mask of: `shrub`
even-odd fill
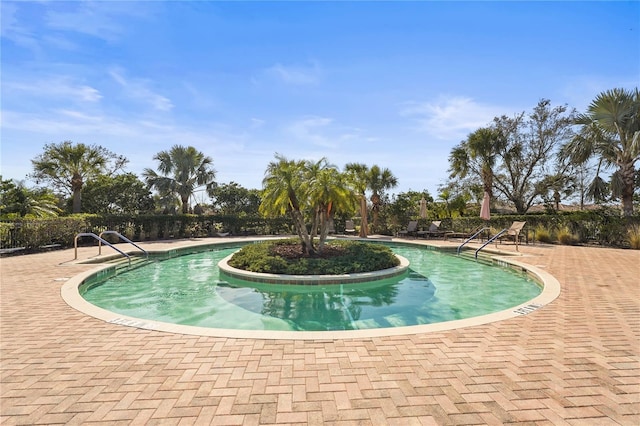
[[[629,239],[630,247],[637,250],[640,249],[640,226],[636,225],[637,226],[632,226],[628,229],[627,234]]]
[[[551,243],[552,239],[551,234],[546,228],[540,226],[536,228],[536,238],[538,242],[545,243]]]
[[[567,227],[563,227],[558,231],[557,236],[559,243],[565,245],[574,245],[578,244],[579,241],[577,237],[572,233],[570,231]]]
[[[399,261],[389,247],[380,244],[341,240],[328,241],[322,255],[317,257],[308,257],[294,254],[300,247],[300,241],[293,239],[285,240],[269,241],[246,245],[232,256],[229,263],[233,267],[254,272],[296,275],[333,275],[366,272],[390,268],[398,265]]]

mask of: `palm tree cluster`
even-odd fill
[[[343,173],[323,158],[316,162],[305,160],[290,160],[277,153],[274,161],[270,162],[267,168],[263,182],[263,195],[259,210],[263,214],[268,216],[289,215],[306,254],[312,255],[321,251],[326,240],[330,226],[337,211],[349,214],[355,210],[356,204],[359,204],[361,217],[360,236],[366,238],[368,229],[366,190],[371,189],[374,211],[381,206],[380,192],[397,184],[397,180],[389,170],[374,166],[370,168],[363,164],[347,164]],[[305,213],[311,216],[311,230],[306,226]],[[319,234],[317,246],[314,240],[314,236]]]

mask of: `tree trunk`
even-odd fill
[[[633,215],[633,205],[634,183],[634,179],[635,169],[633,163],[629,162],[625,162],[620,167],[620,174],[622,181],[623,185],[622,192],[622,205],[623,215],[628,217]]]
[[[184,196],[182,199],[181,197],[182,207],[182,213],[187,215],[189,206],[188,203],[188,196],[185,200]]]
[[[75,215],[75,213],[81,213],[81,192],[83,184],[83,178],[78,174],[73,174],[71,181],[71,185],[73,193],[73,204],[72,211]]]
[[[522,200],[518,199],[513,201],[514,202],[514,206],[516,209],[517,214],[526,214],[527,208]]]
[[[372,204],[372,232],[377,232],[378,226],[379,212],[381,201],[380,196],[377,194],[373,194],[371,198]]]
[[[79,189],[74,189],[73,194],[73,213],[81,213],[81,190]]]
[[[316,253],[312,243],[305,224],[304,219],[300,211],[296,210],[291,210],[292,220],[293,218],[294,225],[303,245],[305,254],[312,255]]]
[[[367,202],[366,198],[363,193],[360,197],[360,203],[361,223],[359,235],[362,238],[367,238],[368,232],[367,227],[368,229],[367,210]]]
[[[320,233],[319,240],[317,248],[318,253],[322,253],[323,248],[328,234],[328,227],[330,219],[328,214],[324,208],[320,210]]]
[[[319,223],[321,219],[320,216],[321,216],[320,209],[319,207],[316,207],[314,211],[313,219],[312,224],[310,236],[311,240],[315,239],[314,238],[318,233]]]

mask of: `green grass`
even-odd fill
[[[246,245],[232,256],[229,264],[233,267],[253,272],[295,275],[332,275],[369,272],[390,268],[399,265],[399,261],[390,248],[383,245],[358,241],[336,240],[328,241],[322,253],[316,257],[302,256],[300,241],[293,239],[269,241]]]

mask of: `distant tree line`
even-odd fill
[[[145,169],[141,178],[125,171],[128,159],[99,146],[67,141],[45,145],[42,153],[32,160],[35,188],[29,188],[19,181],[0,179],[0,218],[4,220],[49,217],[78,213],[113,214],[161,214],[284,215],[291,218],[301,238],[311,251],[316,248],[309,238],[317,232],[328,232],[334,218],[356,218],[360,236],[365,237],[370,233],[392,233],[412,218],[418,218],[421,199],[427,204],[426,220],[477,215],[483,194],[491,195],[494,210],[503,207],[523,215],[535,204],[544,204],[547,211],[557,211],[561,202],[568,199],[578,200],[581,207],[588,201],[604,204],[620,201],[623,214],[630,217],[639,203],[640,174],[636,167],[640,154],[640,96],[637,90],[614,89],[600,93],[582,114],[565,105],[554,106],[544,98],[529,112],[497,117],[489,124],[472,132],[451,151],[449,158],[449,177],[434,196],[425,190],[388,194],[399,182],[388,168],[354,162],[339,170],[324,158],[318,161],[291,160],[279,154],[267,165],[262,189],[245,188],[235,182],[217,183],[212,158],[190,146],[176,145],[155,155],[156,169]]]

